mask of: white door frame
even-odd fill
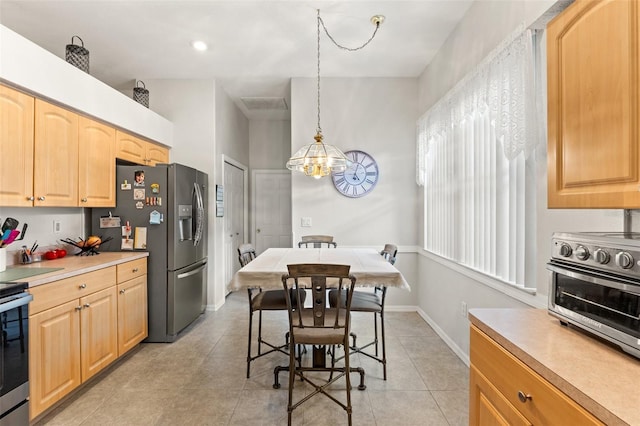
[[[244,204],[243,213],[243,233],[242,237],[243,241],[247,241],[249,226],[248,201],[249,197],[248,186],[248,167],[240,162],[226,155],[222,154],[222,175],[224,180],[226,164],[229,164],[243,171],[243,206]],[[226,236],[223,232],[223,238],[221,242],[223,255],[222,264],[225,268],[229,263],[227,258],[230,254],[225,249],[225,241]],[[226,211],[223,219],[226,220]],[[226,276],[226,271],[224,271],[223,276]],[[225,282],[225,286],[229,283]]]

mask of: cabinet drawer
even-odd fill
[[[503,348],[474,326],[471,327],[471,363],[505,398],[509,403],[519,411],[533,424],[561,424],[602,425],[599,421],[575,402],[560,391]],[[531,397],[522,403],[519,398],[519,392]]]
[[[100,290],[116,285],[116,267],[112,266],[87,273],[45,284],[29,289],[34,298],[29,307],[29,312],[30,316],[47,309],[87,295]]]
[[[121,264],[117,265],[117,282],[121,283],[141,276],[147,274],[147,258],[142,258],[136,260]]]

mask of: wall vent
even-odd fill
[[[242,97],[241,100],[245,106],[249,110],[289,110],[285,99],[278,97]]]

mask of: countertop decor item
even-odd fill
[[[90,236],[86,240],[80,239],[79,241],[75,241],[69,238],[60,240],[63,242],[71,245],[75,247],[80,249],[80,252],[76,253],[76,255],[85,256],[101,254],[98,251],[100,244],[110,241],[113,237],[108,237],[104,239],[100,237]]]
[[[308,176],[311,176],[317,179],[335,172],[342,172],[348,168],[350,161],[339,148],[332,145],[324,144],[323,139],[322,130],[320,124],[320,27],[321,25],[329,38],[335,45],[344,50],[351,51],[360,50],[372,41],[375,36],[380,25],[384,20],[384,16],[380,15],[376,15],[371,18],[371,22],[375,25],[375,29],[371,37],[361,46],[354,48],[345,47],[337,43],[329,33],[320,16],[320,11],[318,8],[317,13],[317,126],[316,135],[314,136],[315,142],[304,146],[297,151],[286,163],[286,167],[290,170],[301,172]]]
[[[133,89],[133,99],[137,102],[148,108],[149,108],[149,90],[147,90],[144,82],[137,80],[136,85]],[[142,84],[142,87],[139,87],[139,84]]]
[[[89,51],[84,47],[84,43],[82,39],[78,36],[74,35],[71,40],[71,44],[66,45],[66,49],[65,60],[76,67],[89,74]],[[81,45],[74,44],[74,38],[79,38]]]

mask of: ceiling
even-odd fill
[[[322,32],[321,37],[321,77],[416,77],[420,75],[470,6],[473,0],[300,1],[295,0],[275,1],[166,0],[104,1],[81,0],[1,0],[0,5],[0,23],[62,58],[73,34],[80,36],[90,53],[90,74],[118,90],[130,90],[138,79],[216,79],[248,118],[289,118],[289,111],[270,107],[273,102],[258,102],[259,108],[249,110],[240,99],[244,97],[284,98],[289,106],[290,77],[315,77],[317,73],[317,36],[316,17],[318,8],[329,32],[338,43],[348,47],[358,47],[369,38],[375,28],[369,18],[380,13],[386,18],[373,41],[362,50],[351,52],[337,48]],[[205,52],[199,52],[190,47],[193,40],[203,40],[210,46]]]

